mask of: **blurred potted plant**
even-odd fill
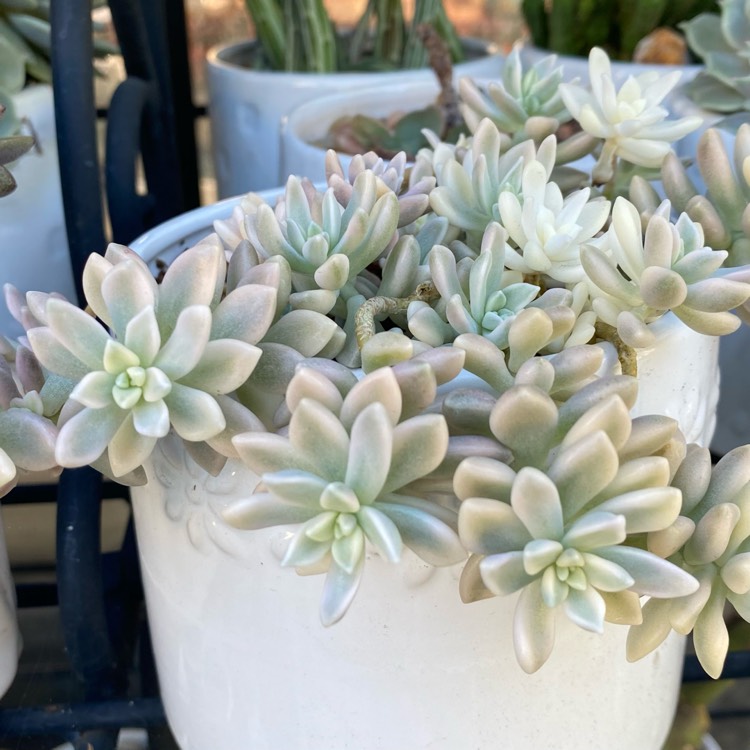
[[[586,71],[585,59],[593,46],[605,48],[613,61],[613,72],[616,82],[621,84],[633,70],[633,62],[638,63],[637,69],[641,72],[652,69],[662,70],[678,67],[691,76],[699,71],[699,66],[693,65],[684,39],[678,30],[679,24],[705,11],[716,10],[718,0],[648,0],[634,3],[623,0],[522,0],[521,9],[533,43],[524,50],[525,59],[531,61],[552,52],[562,56],[568,75],[576,75],[585,80]]]
[[[417,35],[417,26],[430,22],[449,44],[456,67],[454,75],[497,76],[500,69],[500,55],[494,46],[477,40],[459,40],[446,16],[442,0],[416,0],[412,19],[406,24],[401,0],[370,0],[353,31],[335,29],[321,1],[287,2],[280,0],[248,0],[247,6],[259,40],[218,47],[208,52],[207,69],[214,161],[220,198],[255,190],[277,187],[285,175],[280,172],[280,127],[282,118],[303,102],[325,94],[383,84],[401,85],[415,81],[430,81],[433,75],[427,67],[427,54]]]
[[[750,299],[750,267],[719,271],[729,252],[704,246],[702,227],[664,202],[646,224],[618,187],[628,169],[656,170],[676,139],[698,125],[697,120],[669,120],[659,104],[668,87],[647,77],[615,91],[605,53],[591,53],[592,90],[561,83],[564,106],[598,145],[596,166],[584,186],[562,187],[555,178],[556,136],[511,144],[488,118],[462,147],[438,142],[412,170],[366,155],[332,171],[325,191],[291,176],[281,197],[253,194],[191,212],[144,235],[133,250],[113,244],[84,269],[87,311],[50,295],[7,290],[7,301],[27,333],[13,348],[16,361],[39,362],[43,381],[27,400],[56,426],[55,458],[60,467],[91,465],[131,485],[150,622],[167,715],[182,750],[300,747],[389,750],[395,747],[553,746],[562,734],[572,744],[659,750],[668,730],[679,687],[683,638],[692,629],[699,659],[712,676],[720,674],[726,653],[724,603],[748,617],[750,566],[746,488],[750,479],[750,447],[737,448],[712,469],[708,450],[716,393],[717,338],[740,323],[730,312]],[[169,264],[156,281],[152,272],[159,256]]]
[[[59,171],[49,56],[50,46],[49,3],[35,0],[20,3],[9,1],[0,3],[0,105],[5,106],[6,114],[0,122],[0,136],[22,132],[33,135],[37,147],[18,162],[15,171],[20,188],[0,204],[0,242],[4,248],[2,260],[2,279],[25,288],[34,285],[46,291],[55,290],[72,297],[75,293],[65,230]],[[17,335],[22,330],[4,309],[0,315],[0,331]],[[96,55],[105,55],[114,51],[112,45],[97,39],[95,46]]]

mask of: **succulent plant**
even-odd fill
[[[708,129],[700,138],[695,156],[704,189],[701,194],[689,175],[685,165],[673,154],[666,156],[661,169],[661,179],[664,191],[676,211],[683,212],[702,226],[706,243],[715,250],[728,251],[727,266],[738,266],[750,262],[750,175],[745,164],[750,154],[750,124],[744,124],[738,129],[734,144],[734,154],[728,154],[720,134],[716,129]],[[654,187],[640,177],[635,177],[630,185],[630,197],[644,218],[650,217],[662,202]]]
[[[329,626],[342,617],[353,600],[371,553],[396,563],[406,546],[431,565],[465,565],[459,588],[465,600],[519,592],[514,640],[519,661],[528,672],[542,667],[553,645],[553,615],[559,608],[584,629],[600,632],[607,620],[631,625],[631,658],[653,649],[669,630],[695,630],[701,658],[714,675],[724,660],[722,626],[717,615],[725,599],[748,619],[745,510],[746,448],[730,456],[711,473],[704,450],[688,446],[675,421],[658,415],[629,416],[637,396],[636,350],[653,344],[652,325],[668,313],[700,332],[714,336],[735,329],[739,319],[729,314],[750,299],[750,269],[720,270],[729,250],[706,246],[701,223],[711,207],[733,252],[743,244],[750,128],[739,132],[734,175],[715,154],[711,134],[701,147],[701,160],[714,159],[707,199],[692,193],[668,153],[671,143],[694,123],[670,123],[660,103],[673,80],[632,79],[616,93],[602,51],[591,55],[593,93],[568,84],[562,96],[601,156],[594,175],[560,169],[580,144],[558,143],[555,134],[516,142],[487,117],[478,122],[472,136],[450,145],[430,134],[411,168],[402,153],[387,161],[371,153],[354,158],[346,172],[334,153],[327,157],[327,187],[292,176],[275,207],[256,194],[243,197],[210,235],[174,259],[156,280],[147,264],[124,246],[113,245],[86,264],[82,282],[89,307],[83,311],[55,294],[5,289],[7,305],[26,331],[18,342],[0,341],[0,484],[9,487],[17,470],[90,464],[125,483],[143,482],[156,443],[182,441],[194,472],[220,473],[227,459],[242,460],[261,480],[224,513],[225,522],[245,530],[292,525],[283,563],[304,573],[326,573],[320,618]],[[644,171],[630,182],[639,207],[618,194],[625,161]],[[656,201],[649,182],[663,162],[665,190],[680,193],[673,203]],[[524,95],[550,88],[512,68],[513,84]]]
[[[642,167],[658,167],[669,152],[671,142],[680,139],[701,125],[701,117],[687,117],[676,120],[667,120],[668,112],[661,104],[667,94],[677,83],[680,77],[678,70],[664,76],[652,71],[629,78],[617,91],[613,82],[609,58],[602,49],[594,47],[588,55],[591,92],[575,84],[561,84],[560,91],[564,103],[569,111],[587,133],[603,140],[597,163],[592,173],[594,183],[606,183],[612,179],[617,158]]]
[[[750,447],[744,446],[727,453],[712,469],[709,451],[692,444],[672,483],[682,491],[682,508],[678,517],[668,528],[648,534],[648,547],[660,556],[667,558],[697,579],[700,585],[696,592],[670,600],[652,600],[643,607],[643,623],[631,629],[628,640],[628,658],[634,660],[654,649],[672,629],[684,635],[692,631],[697,656],[707,673],[715,678],[719,677],[727,654],[729,637],[724,615],[726,605],[733,607],[745,620],[750,614],[750,531],[748,512],[748,462]]]
[[[206,441],[212,447],[227,452],[233,432],[255,427],[258,421],[225,396],[246,381],[262,353],[255,345],[269,329],[276,308],[276,289],[261,285],[244,284],[221,300],[227,266],[221,248],[205,242],[178,257],[158,286],[145,263],[127,248],[111,245],[105,257],[92,255],[84,271],[84,288],[90,309],[111,331],[86,312],[64,300],[48,296],[35,312],[42,324],[27,330],[28,340],[41,365],[69,381],[69,396],[58,421],[61,437],[56,444],[55,459],[63,467],[98,465],[117,478],[138,470],[158,440],[172,429],[186,442]]]
[[[291,539],[282,564],[308,570],[328,569],[321,605],[321,621],[328,626],[343,617],[356,592],[364,568],[366,544],[371,544],[387,561],[398,562],[404,544],[432,565],[451,565],[466,557],[456,533],[456,512],[412,495],[405,487],[436,469],[445,457],[448,445],[448,430],[442,415],[428,414],[402,419],[403,389],[409,389],[409,383],[399,384],[397,368],[382,368],[366,376],[343,397],[336,386],[319,371],[302,368],[291,382],[286,398],[292,412],[288,438],[268,433],[249,433],[236,438],[235,445],[244,463],[260,476],[263,490],[229,507],[224,517],[238,528],[253,529],[282,524],[304,523]],[[413,369],[406,377],[419,377]]]
[[[667,201],[653,214],[643,233],[637,208],[624,198],[617,198],[613,209],[611,227],[601,239],[599,248],[593,244],[583,248],[581,255],[582,264],[593,287],[593,308],[603,321],[615,327],[624,342],[634,347],[650,346],[655,340],[647,325],[669,309],[688,326],[706,335],[722,335],[733,332],[741,325],[739,319],[728,312],[746,302],[750,286],[740,281],[716,277],[715,273],[727,257],[726,251],[716,251],[704,246],[702,228],[683,213],[673,225],[669,220],[671,205]]]
[[[517,657],[525,672],[534,672],[544,664],[554,646],[556,609],[562,606],[567,617],[587,631],[602,632],[605,619],[616,623],[640,622],[640,594],[659,599],[691,595],[698,587],[698,581],[661,557],[627,542],[636,534],[661,531],[676,521],[681,505],[681,491],[668,485],[670,474],[668,460],[655,454],[677,429],[666,417],[658,424],[631,421],[626,403],[615,393],[584,410],[575,421],[544,392],[533,386],[515,386],[499,397],[490,415],[489,425],[494,436],[514,454],[508,464],[486,459],[467,458],[456,470],[453,487],[462,502],[459,511],[459,535],[472,554],[461,581],[461,597],[468,602],[491,594],[502,596],[521,591],[515,609],[513,641]],[[640,462],[640,472],[632,472],[632,462]],[[585,400],[588,394],[585,388],[577,396]]]
[[[5,357],[0,357],[0,496],[4,495],[14,487],[21,473],[45,471],[56,468],[55,451],[58,428],[45,412],[45,404],[40,393],[44,384],[44,376],[39,363],[28,348],[20,346],[16,349],[10,349]]]
[[[8,113],[0,125],[0,136],[10,135],[17,131],[19,123],[13,104],[13,95],[21,91],[28,82],[52,83],[51,63],[49,59],[51,47],[50,14],[50,3],[43,0],[3,0],[0,4],[0,103],[8,108]],[[94,43],[94,54],[99,57],[115,53],[118,49],[103,39],[95,38]],[[96,2],[97,7],[104,2]]]
[[[16,187],[16,181],[7,166],[27,152],[33,147],[35,142],[33,137],[19,135],[0,138],[0,198],[8,195],[14,191]]]
[[[717,6],[716,0],[649,0],[631,2],[623,0],[523,0],[522,10],[535,45],[561,54],[585,56],[593,46],[604,47],[614,59],[630,60],[640,40],[659,27],[675,27],[680,23],[704,11],[714,11]]]
[[[263,52],[264,63],[274,70],[325,72],[340,70],[412,68],[426,65],[427,53],[419,38],[417,30],[420,24],[429,23],[446,40],[456,60],[461,60],[461,48],[455,31],[446,14],[441,0],[417,0],[410,24],[405,23],[401,0],[369,0],[353,31],[348,34],[341,34],[335,29],[322,0],[302,0],[295,2],[280,0],[246,0],[246,5]]]
[[[705,63],[705,69],[700,71],[695,78],[685,85],[684,91],[695,103],[706,109],[724,113],[736,112],[750,109],[750,52],[747,47],[750,36],[750,4],[745,0],[722,0],[718,3],[721,13],[703,13],[681,25],[691,50]]]
[[[534,64],[527,70],[523,69],[519,46],[515,46],[504,62],[501,80],[489,82],[482,88],[466,76],[459,83],[459,91],[462,102],[462,113],[469,129],[474,132],[483,118],[489,118],[501,132],[507,135],[513,144],[533,138],[538,144],[547,136],[558,131],[560,125],[568,122],[572,119],[563,102],[559,90],[563,71],[561,66],[556,66],[556,56],[551,55]]]

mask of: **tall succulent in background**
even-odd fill
[[[265,64],[275,70],[321,72],[340,70],[370,69],[375,70],[421,67],[427,64],[427,54],[419,39],[417,28],[421,23],[430,23],[449,45],[455,62],[461,59],[461,48],[455,31],[446,14],[441,0],[417,0],[411,22],[405,23],[401,0],[369,0],[352,33],[346,36],[336,30],[321,0],[246,0],[246,6],[254,25],[262,49]]]

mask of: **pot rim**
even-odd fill
[[[240,72],[265,76],[275,76],[280,78],[307,77],[322,78],[344,76],[350,77],[388,74],[398,76],[406,76],[411,75],[420,70],[429,72],[429,67],[386,71],[340,71],[328,73],[319,73],[300,71],[255,70],[233,60],[249,49],[254,49],[258,44],[256,38],[237,42],[223,43],[211,47],[206,54],[206,59],[208,66],[235,72]],[[461,37],[462,45],[467,52],[474,53],[472,57],[458,64],[458,68],[465,63],[472,63],[484,57],[501,56],[501,49],[499,45],[489,40],[472,37]]]

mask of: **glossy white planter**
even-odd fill
[[[391,83],[396,85],[411,81],[432,81],[435,74],[429,69],[407,70],[385,73],[344,73],[322,74],[258,71],[251,69],[253,43],[244,43],[212,49],[207,56],[207,76],[215,169],[219,197],[225,197],[274,187],[281,184],[285,175],[280,169],[280,127],[282,118],[303,102],[334,92]],[[457,65],[454,72],[456,78],[467,75],[478,77],[499,77],[502,57],[497,51],[483,42],[466,40],[466,50],[482,56]]]
[[[41,153],[34,149],[10,167],[18,185],[14,192],[0,201],[0,282],[13,284],[21,290],[58,291],[70,299],[76,299],[65,228],[58,160],[52,90],[50,86],[27,87],[14,98],[18,116],[29,119],[38,137]],[[0,334],[16,336],[23,334],[23,329],[8,313],[4,304],[0,304]]]
[[[385,118],[397,112],[415,111],[434,103],[439,95],[439,87],[435,79],[362,88],[351,92],[341,92],[318,97],[303,104],[293,110],[285,120],[282,129],[282,175],[292,174],[307,177],[314,182],[325,181],[325,157],[327,149],[317,144],[325,140],[333,123],[341,117],[361,114]],[[351,160],[351,155],[339,154],[342,165],[346,171]]]
[[[673,636],[647,658],[631,665],[624,659],[626,628],[608,625],[603,636],[591,635],[561,619],[552,659],[532,677],[519,670],[512,649],[512,597],[462,605],[456,592],[461,566],[434,570],[409,553],[399,565],[387,564],[371,550],[359,594],[344,620],[325,630],[317,620],[321,578],[300,577],[278,565],[289,531],[283,527],[257,532],[240,532],[224,525],[220,513],[228,503],[251,492],[258,478],[234,460],[214,479],[191,462],[176,442],[163,441],[148,467],[149,485],[132,491],[146,599],[162,694],[170,725],[182,750],[280,750],[463,750],[569,748],[579,750],[659,750],[670,728],[680,684],[684,639]],[[657,327],[657,345],[639,358],[642,392],[638,412],[657,408],[680,419],[691,439],[709,440],[717,391],[717,340],[684,329],[668,316]],[[228,216],[236,199],[171,220],[138,240],[133,247],[148,260],[166,251],[167,258],[209,232],[212,220]],[[673,372],[679,351],[680,375]]]

